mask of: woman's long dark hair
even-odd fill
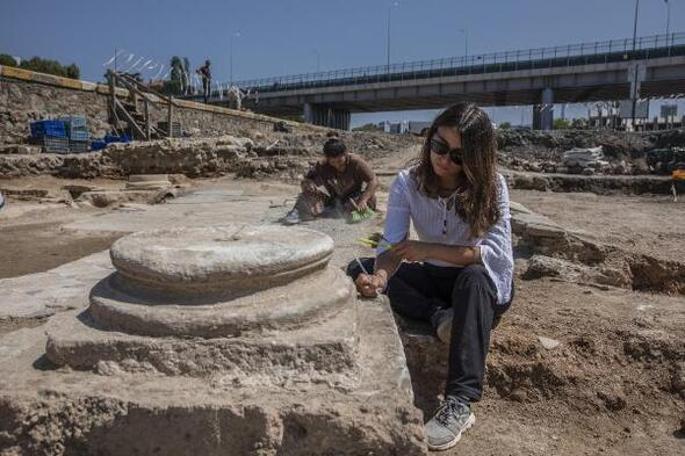
[[[455,206],[456,213],[468,223],[473,237],[480,237],[493,225],[497,222],[500,216],[498,208],[498,191],[496,169],[496,139],[492,124],[487,114],[473,103],[459,103],[448,108],[436,117],[428,131],[424,144],[412,172],[418,184],[418,189],[429,197],[438,197],[439,185],[431,163],[431,140],[440,126],[456,127],[461,136],[463,169],[465,185],[458,195],[458,202]]]

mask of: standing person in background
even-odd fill
[[[672,172],[672,181],[671,190],[673,197],[673,201],[676,202],[678,201],[678,193],[685,193],[685,162],[679,162],[674,165]]]
[[[491,330],[510,305],[513,294],[513,261],[508,190],[504,178],[496,172],[496,142],[492,123],[484,111],[472,104],[457,104],[447,109],[437,117],[428,131],[421,153],[413,166],[400,172],[391,186],[383,236],[375,259],[369,258],[362,261],[366,274],[356,260],[348,265],[348,274],[354,278],[358,290],[363,296],[372,297],[384,289],[394,311],[408,318],[430,322],[440,340],[448,346],[449,352],[445,399],[425,427],[427,443],[430,450],[445,450],[455,445],[463,433],[476,422],[470,405],[481,398]],[[418,236],[418,240],[408,240],[410,221]]]
[[[203,96],[205,104],[207,103],[211,92],[211,75],[210,64],[211,64],[210,60],[206,60],[204,65],[196,71],[200,76],[202,80],[203,90]]]

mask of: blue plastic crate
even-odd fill
[[[91,142],[91,150],[93,151],[97,151],[102,150],[106,148],[108,143],[101,139],[98,139]]]
[[[69,128],[76,129],[81,128],[85,129],[87,125],[85,116],[64,116],[57,119],[66,123]]]
[[[87,141],[81,141],[69,140],[69,149],[70,153],[85,153],[89,151],[90,147],[90,141],[86,140]]]
[[[75,141],[87,141],[90,137],[89,133],[87,130],[75,129],[72,128],[69,132],[69,139]]]
[[[65,122],[66,127],[67,137],[72,140],[80,141],[84,141],[90,138],[86,124],[86,118],[83,116],[66,116],[64,117],[60,117],[58,120]]]
[[[56,120],[43,120],[30,123],[31,136],[35,138],[41,138],[45,136],[56,138],[67,138],[66,124],[62,121]]]
[[[111,143],[120,142],[127,143],[131,141],[131,139],[128,135],[124,134],[120,136],[107,134],[106,136],[105,134],[104,140],[107,144]]]
[[[70,152],[69,142],[66,138],[46,136],[42,136],[39,143],[43,148],[43,152],[48,153],[60,153],[65,154]]]

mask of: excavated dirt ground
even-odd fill
[[[517,291],[515,303],[493,334],[484,399],[474,407],[477,422],[455,449],[441,454],[518,455],[685,455],[685,296],[635,291],[601,285],[570,283],[550,278],[521,280],[528,261],[526,252],[519,251],[516,259]],[[613,245],[629,252],[682,263],[685,220],[685,202],[673,204],[667,196],[607,196],[512,190],[512,199],[572,230],[579,231],[596,242]],[[0,216],[0,278],[41,271],[108,247],[119,236],[95,232],[77,233],[61,229],[64,223],[108,212],[112,209],[77,208],[54,202],[45,204],[11,199],[9,207]],[[233,190],[240,189],[270,197],[286,211],[298,187],[273,180],[258,181],[226,177],[193,181],[196,188]],[[428,415],[437,403],[445,361],[426,355],[412,370],[417,405]],[[393,155],[373,156],[378,169],[395,170],[416,152],[407,150]],[[67,181],[52,178],[40,181],[15,180],[2,182],[13,187],[38,186],[57,192]],[[38,326],[42,321],[0,322],[0,334],[25,326]],[[544,348],[539,337],[549,338],[559,343],[555,348]],[[119,187],[121,182],[101,181],[96,186]],[[393,178],[382,177],[383,192]]]
[[[119,236],[105,235],[91,236],[85,233],[68,232],[61,229],[61,225],[78,218],[100,214],[107,211],[94,208],[80,208],[70,205],[71,195],[65,186],[75,186],[93,188],[114,189],[123,187],[123,182],[104,179],[88,180],[68,180],[55,178],[51,176],[33,176],[21,178],[0,180],[0,189],[11,189],[18,194],[24,190],[24,195],[7,195],[8,205],[0,215],[0,244],[2,248],[0,267],[0,278],[11,277],[48,270],[79,258],[108,248]],[[35,196],[37,190],[41,190],[45,197]]]
[[[632,197],[620,195],[610,196],[603,196],[590,193],[558,193],[512,190],[511,195],[512,199],[548,217],[568,229],[578,231],[600,242],[615,245],[639,253],[669,260],[682,261],[685,242],[685,202],[673,203],[668,196],[646,196]]]

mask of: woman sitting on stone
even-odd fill
[[[369,274],[363,273],[355,262],[347,269],[362,296],[373,297],[382,289],[387,294],[394,310],[405,317],[430,322],[441,340],[449,345],[449,363],[445,399],[426,426],[427,446],[433,450],[444,450],[455,445],[463,432],[476,422],[469,404],[480,399],[491,330],[511,302],[513,265],[508,190],[504,178],[496,172],[496,141],[492,125],[486,113],[472,104],[457,104],[442,112],[433,122],[420,155],[413,166],[400,172],[391,186],[383,237],[375,259],[364,259]],[[418,235],[419,240],[408,240],[410,220]]]

